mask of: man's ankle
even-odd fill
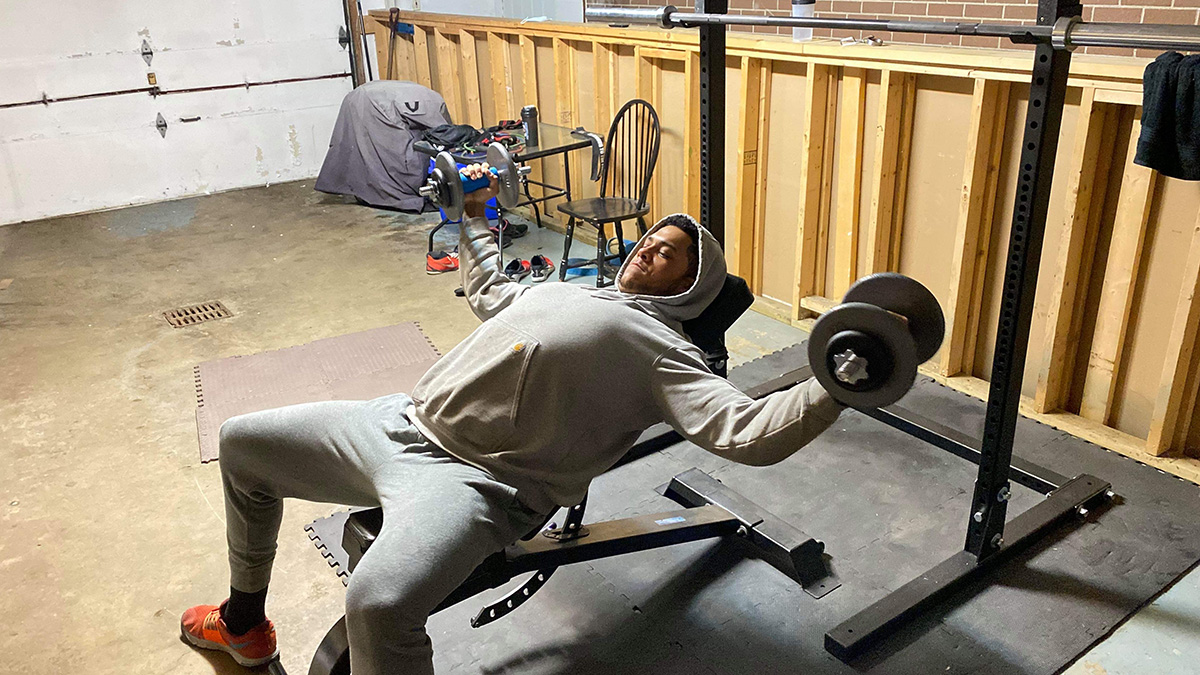
[[[259,591],[247,593],[231,587],[229,600],[221,608],[221,617],[227,630],[234,635],[243,635],[261,624],[266,620],[265,613],[265,600],[268,589],[264,588]]]

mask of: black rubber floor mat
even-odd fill
[[[508,589],[498,589],[436,615],[430,622],[439,672],[488,673],[707,673],[761,675],[767,673],[1026,674],[1057,673],[1195,564],[1200,554],[1200,487],[1025,418],[1019,421],[1016,454],[1068,476],[1088,472],[1111,482],[1120,499],[1072,527],[1062,527],[983,582],[946,601],[851,666],[838,661],[823,649],[824,632],[962,548],[976,466],[849,410],[831,429],[781,464],[759,468],[736,465],[683,442],[611,471],[594,481],[589,500],[589,521],[667,510],[676,506],[653,489],[694,465],[824,542],[843,587],[817,601],[765,562],[744,558],[739,547],[721,541],[699,542],[576,565],[561,570],[534,599],[504,620],[477,630],[469,628],[469,617]],[[979,436],[985,405],[979,401],[922,378],[903,405],[955,429]],[[793,347],[735,368],[730,378],[744,386],[765,381],[806,362],[803,347]],[[1014,517],[1043,498],[1038,493],[1015,486],[1009,512]]]

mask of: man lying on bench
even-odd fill
[[[347,584],[346,615],[353,674],[432,674],[432,645],[425,628],[429,613],[485,559],[539,526],[556,507],[578,504],[592,480],[618,462],[646,428],[665,420],[689,441],[724,458],[744,464],[769,465],[785,459],[830,426],[843,409],[814,380],[755,401],[707,367],[702,353],[683,336],[682,323],[699,315],[719,293],[726,279],[723,251],[713,236],[687,215],[666,216],[642,238],[619,271],[616,290],[558,283],[529,287],[510,281],[497,267],[498,252],[487,226],[483,205],[498,192],[495,177],[489,187],[468,194],[460,241],[463,284],[470,307],[484,323],[423,375],[410,396],[397,394],[369,401],[333,401],[292,406],[232,418],[221,427],[220,451],[231,575],[229,600],[219,606],[201,605],[187,610],[180,621],[184,638],[197,647],[226,651],[245,667],[264,664],[277,655],[276,635],[263,612],[285,497],[358,506],[383,506],[384,525]],[[485,174],[483,166],[465,169],[473,179]]]

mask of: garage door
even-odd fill
[[[43,5],[25,2],[0,2],[0,224],[310,177],[320,169],[341,99],[351,87],[348,55],[338,39],[345,20],[340,0],[216,0],[204,3],[169,0],[127,0],[106,3],[71,1]]]

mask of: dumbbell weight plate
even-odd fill
[[[498,143],[492,143],[487,150],[487,161],[489,165],[497,170],[497,176],[499,184],[499,191],[496,199],[503,208],[512,208],[517,204],[520,197],[520,179],[517,167],[506,147]]]
[[[871,304],[852,302],[839,305],[822,315],[815,324],[808,343],[809,362],[817,379],[833,398],[846,405],[857,408],[871,409],[887,406],[900,399],[911,389],[917,374],[917,348],[907,325],[901,317]],[[867,382],[845,383],[837,378],[835,357],[843,351],[850,334],[860,333],[873,341],[872,355],[858,354],[869,359],[866,366]],[[880,362],[879,352],[885,355]]]
[[[439,203],[435,197],[435,202],[440,206],[448,220],[453,221],[459,220],[462,216],[464,211],[464,192],[457,164],[450,153],[443,151],[438,154],[435,159],[434,179],[438,182],[438,198],[445,199]]]
[[[923,363],[933,357],[940,347],[944,338],[945,324],[943,313],[935,296],[918,281],[898,273],[885,272],[865,276],[852,285],[843,298],[843,302],[868,303],[908,318],[908,329],[915,341],[917,362]]]

